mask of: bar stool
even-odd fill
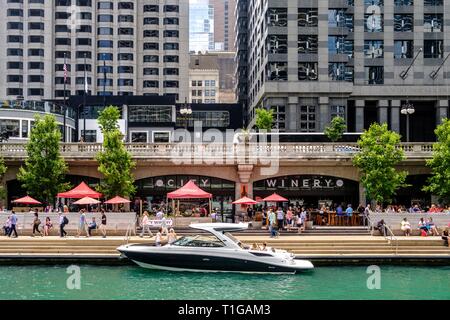
[[[332,212],[329,212],[329,222],[330,226],[335,226],[336,224],[336,213]]]
[[[343,226],[344,222],[344,216],[340,215],[337,215],[337,225],[339,226]]]

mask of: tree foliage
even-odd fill
[[[339,141],[342,137],[347,128],[346,122],[344,118],[337,116],[336,115],[331,121],[329,126],[325,128],[324,132],[327,137],[333,142],[335,142]]]
[[[269,110],[262,108],[257,108],[256,111],[256,127],[260,130],[265,130],[269,131],[272,129],[273,125],[273,110]]]
[[[124,196],[132,196],[136,190],[132,173],[135,163],[129,153],[126,149],[123,142],[123,136],[119,129],[118,120],[120,117],[120,113],[117,107],[109,106],[100,112],[98,120],[103,136],[103,151],[98,153],[96,157],[99,165],[98,171],[103,174],[103,178],[97,190],[109,198],[113,197],[117,195]]]
[[[378,203],[382,204],[391,201],[398,188],[402,187],[406,187],[405,181],[408,174],[406,171],[399,171],[394,167],[405,158],[404,151],[398,147],[400,140],[400,135],[395,132],[388,130],[387,124],[381,125],[375,122],[369,129],[362,134],[358,142],[360,152],[356,154],[353,159],[354,165],[359,168],[361,176],[361,182],[366,190],[368,197]]]
[[[7,170],[7,166],[5,164],[3,157],[0,156],[0,182],[2,181],[3,177]],[[6,195],[6,191],[4,187],[0,183],[0,201],[5,199]]]
[[[70,186],[64,182],[66,173],[68,169],[66,164],[60,153],[59,144],[61,140],[61,133],[55,118],[53,115],[46,115],[42,117],[36,114],[34,126],[31,131],[29,140],[26,146],[27,154],[25,165],[20,168],[17,177],[28,194],[50,204],[54,203],[57,193],[64,191]]]
[[[435,130],[437,141],[433,146],[433,155],[431,159],[427,160],[427,166],[431,168],[432,175],[428,180],[428,185],[424,186],[423,190],[435,194],[444,202],[449,203],[450,199],[450,119],[444,119],[442,123]]]

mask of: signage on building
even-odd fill
[[[290,176],[284,177],[271,178],[256,182],[255,181],[254,189],[267,190],[277,190],[281,189],[294,190],[301,190],[334,189],[341,189],[345,188],[345,184],[344,179],[334,177],[322,176]]]

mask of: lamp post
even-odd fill
[[[187,102],[187,98],[186,98],[184,103],[180,110],[180,114],[181,114],[185,123],[185,129],[187,132],[188,126],[188,121],[193,112],[190,106]]]
[[[401,110],[401,114],[406,115],[406,127],[407,135],[406,133],[407,141],[408,142],[410,142],[410,115],[414,114],[415,113],[415,109],[413,105],[413,104],[408,101],[402,106]]]

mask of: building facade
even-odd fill
[[[189,49],[192,52],[203,52],[215,50],[214,33],[214,9],[209,0],[189,0],[189,36],[190,40]]]
[[[446,63],[450,48],[450,8],[441,0],[366,0],[362,1],[344,0],[316,1],[260,0],[239,0],[236,9],[237,86],[236,91],[240,102],[244,105],[249,126],[253,127],[255,123],[255,108],[261,107],[274,109],[278,130],[289,132],[322,132],[334,115],[346,118],[349,132],[361,132],[373,122],[388,123],[391,129],[401,133],[405,140],[408,121],[410,141],[433,141],[434,135],[433,130],[443,117],[448,116],[450,75]],[[415,112],[407,120],[400,110],[407,105],[413,105]]]
[[[189,87],[190,91],[189,96],[189,103],[205,103],[207,104],[220,102],[219,89],[220,72],[216,56],[208,54],[192,54],[189,69]]]
[[[12,0],[6,1],[0,12],[1,25],[0,32],[0,42],[6,44],[0,52],[0,60],[4,62],[0,66],[0,99],[10,100],[22,97],[26,100],[61,99],[65,96],[85,94],[85,68],[87,74],[88,92],[93,95],[174,95],[179,101],[184,101],[188,93],[188,83],[189,43],[189,7],[188,0],[149,0],[123,1],[67,0],[45,1]],[[67,75],[66,88],[63,84]],[[67,71],[63,70],[66,61]]]
[[[214,40],[216,45],[216,49],[229,52],[234,52],[235,38],[234,26],[235,24],[235,17],[234,13],[236,5],[236,0],[209,0],[214,9]]]

